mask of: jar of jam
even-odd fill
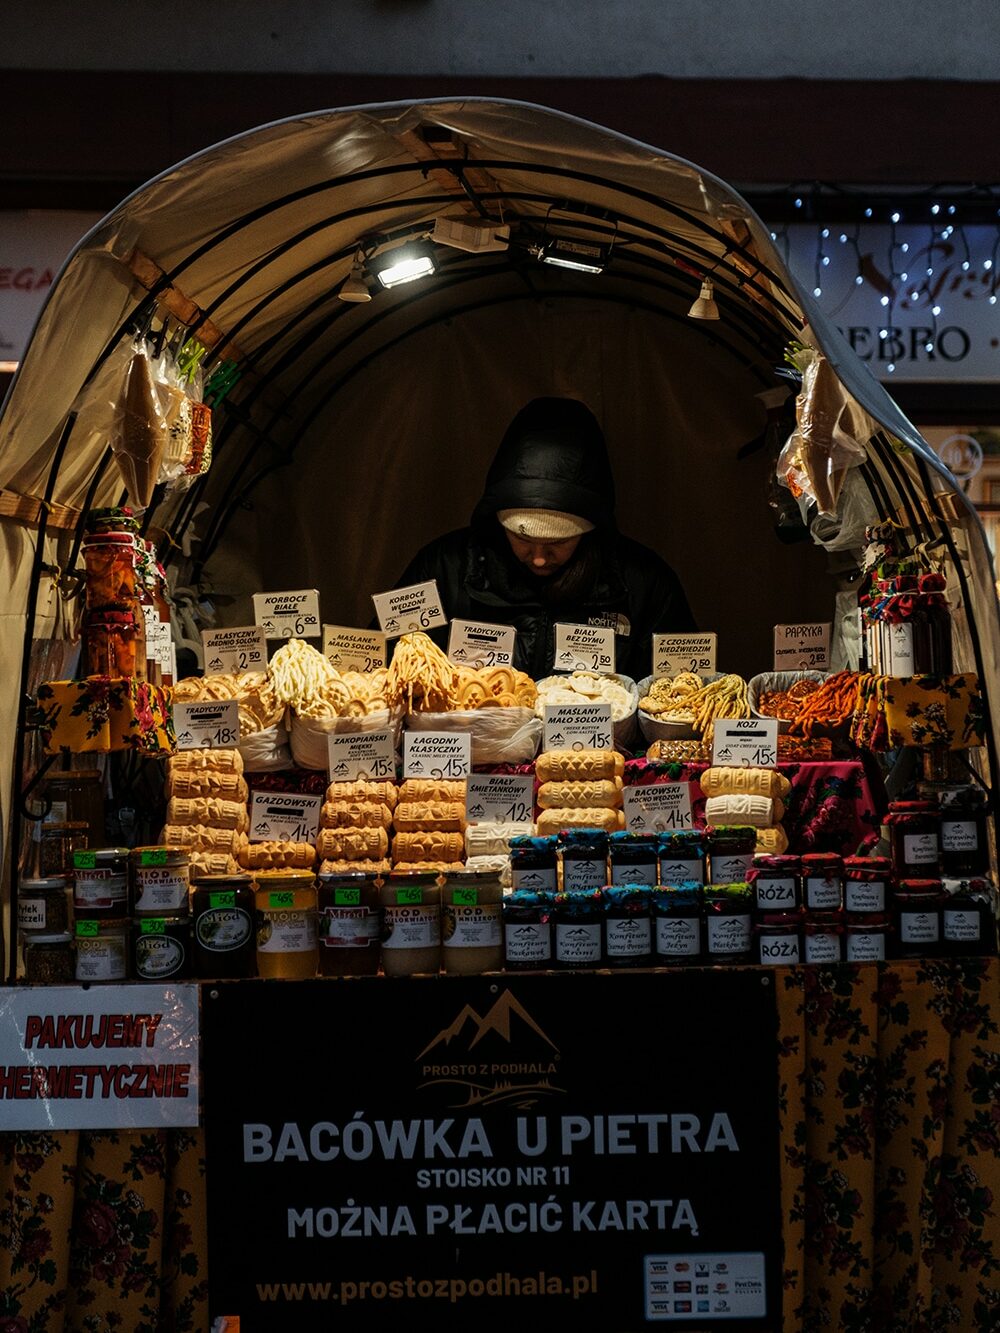
[[[656,835],[616,832],[609,834],[610,884],[623,886],[636,885],[654,886],[658,881],[658,839]]]
[[[756,845],[756,829],[748,826],[716,826],[707,830],[707,846],[709,857],[710,883],[715,884],[746,884],[748,872],[753,862]]]
[[[55,932],[43,932],[23,936],[22,942],[25,982],[55,985],[74,982],[75,976],[75,966],[72,936],[69,930]]]
[[[891,927],[888,917],[849,915],[846,919],[844,941],[846,962],[859,963],[882,961],[887,957],[887,940]]]
[[[316,916],[317,894],[315,877],[311,871],[286,871],[278,874],[261,871],[254,874],[258,975],[265,978],[308,979],[316,975],[318,965]]]
[[[887,889],[891,874],[891,864],[888,858],[859,856],[844,858],[844,905],[846,910],[854,915],[867,914],[883,915],[886,911]]]
[[[679,830],[658,834],[659,874],[658,883],[662,885],[677,885],[705,882],[705,834],[700,830]]]
[[[503,960],[503,944],[501,910],[503,892],[498,875],[494,871],[449,873],[442,889],[442,960],[445,973],[472,975],[501,969]]]
[[[555,836],[531,836],[519,835],[510,839],[511,886],[515,890],[522,889],[537,892],[555,892],[557,888],[557,840]]]
[[[599,889],[608,882],[608,834],[600,829],[573,828],[560,831],[557,842],[562,864],[562,888],[564,892]]]
[[[937,876],[940,864],[940,815],[933,803],[928,801],[901,801],[890,803],[886,821],[889,826],[893,873],[897,879],[906,879]]]
[[[843,958],[844,923],[841,913],[819,913],[806,915],[802,924],[803,961],[807,964],[827,964],[840,962]]]
[[[318,879],[318,903],[319,975],[324,976],[345,976],[376,975],[379,967],[381,947],[381,928],[379,892],[383,881],[377,874],[362,872],[337,874],[319,874]]]
[[[752,890],[747,882],[724,883],[705,886],[703,899],[705,908],[707,961],[712,964],[735,964],[753,961],[751,926]]]
[[[637,885],[614,885],[605,888],[603,894],[605,921],[605,955],[607,966],[615,968],[651,966],[652,960],[651,889],[647,884]],[[655,871],[655,852],[653,865]]]
[[[942,791],[939,798],[941,857],[942,874],[947,877],[964,878],[985,875],[989,868],[989,855],[986,826],[986,809],[985,794],[979,787],[965,786]]]
[[[655,964],[662,966],[687,966],[701,963],[703,954],[703,937],[702,924],[703,910],[702,897],[703,887],[700,880],[660,886],[652,893],[652,909],[654,936]]]
[[[86,676],[106,676],[114,679],[125,678],[145,680],[146,662],[145,633],[137,602],[135,609],[121,610],[102,610],[85,616],[83,630],[84,652],[84,669]]]
[[[257,976],[257,956],[255,918],[256,904],[252,878],[249,874],[216,876],[197,876],[191,880],[194,972],[198,979],[232,979]]]
[[[501,901],[504,939],[504,965],[507,970],[547,969],[552,966],[552,920],[555,898],[555,892],[515,889]]]
[[[944,898],[941,881],[936,879],[902,879],[897,882],[892,895],[895,941],[895,956],[899,958],[924,958],[941,956],[942,913]]]
[[[801,864],[799,856],[759,854],[755,856],[746,878],[753,888],[754,908],[759,913],[770,913],[793,912],[799,910],[801,899]]]
[[[19,884],[17,898],[17,927],[24,935],[61,933],[68,930],[70,918],[70,891],[66,879],[60,876],[38,879],[22,879]]]
[[[555,967],[563,969],[592,968],[601,966],[603,955],[602,945],[603,923],[603,892],[601,888],[582,888],[562,891],[555,896],[554,917],[555,930],[554,955]]]
[[[161,917],[143,916],[134,920],[132,926],[132,974],[137,980],[156,982],[188,977],[191,973],[190,917],[186,915],[181,916]]]
[[[382,913],[382,969],[386,976],[403,976],[421,973],[436,973],[440,970],[441,954],[441,885],[439,877],[431,872],[392,872],[380,890]]]
[[[843,903],[843,861],[839,855],[831,853],[808,853],[801,856],[804,907],[811,912],[828,912],[841,910]]]
[[[757,959],[760,964],[769,966],[782,965],[797,965],[801,962],[800,911],[792,912],[764,913],[759,919],[754,929],[756,939]]]
[[[86,608],[91,611],[129,600],[137,595],[136,535],[130,533],[109,533],[87,537],[81,546],[85,567],[85,594]]]
[[[112,848],[77,850],[73,853],[74,890],[73,903],[77,915],[90,918],[105,917],[115,918],[124,916],[128,909],[128,882],[129,850],[126,846]]]
[[[975,878],[968,880],[943,880],[942,885],[945,896],[942,911],[942,936],[945,955],[954,957],[992,955],[997,953],[997,930],[991,902],[991,890],[988,880]]]
[[[106,982],[126,980],[128,973],[128,938],[129,922],[127,918],[78,918],[75,923],[75,979],[80,982]]]
[[[82,821],[44,822],[39,830],[38,847],[38,877],[45,878],[61,875],[70,878],[74,872],[73,858],[76,851],[86,849],[89,841],[89,825]]]
[[[133,913],[138,916],[168,917],[187,916],[189,912],[189,855],[186,849],[162,846],[133,848],[130,858],[131,862],[133,901]]]

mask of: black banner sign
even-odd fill
[[[775,997],[772,976],[740,971],[334,980],[299,983],[224,982],[203,989],[211,1315],[239,1315],[246,1331],[458,1327],[491,1330],[569,1320],[578,1329],[776,1328],[780,1319],[780,1236]]]

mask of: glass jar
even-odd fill
[[[81,544],[85,568],[85,604],[88,612],[131,601],[137,595],[136,536],[130,533],[109,533],[98,536],[90,536]]]
[[[125,980],[128,975],[128,938],[129,922],[127,918],[77,918],[75,924],[75,979],[80,982],[108,982]]]
[[[562,872],[561,887],[564,892],[599,889],[608,882],[608,834],[600,829],[572,828],[560,831],[556,842],[561,855]]]
[[[847,915],[844,940],[846,961],[854,963],[881,961],[887,957],[887,940],[892,926],[888,917]]]
[[[612,885],[624,886],[635,885],[654,886],[658,881],[658,839],[656,835],[615,832],[609,835],[610,880]]]
[[[261,871],[254,874],[258,976],[263,978],[308,979],[316,975],[318,965],[316,912],[317,904],[316,880],[311,871],[288,871],[278,874]]]
[[[38,879],[22,879],[19,884],[17,898],[17,926],[24,936],[34,934],[59,934],[68,930],[70,921],[70,890],[65,879],[60,876]]]
[[[658,835],[659,876],[657,883],[664,885],[677,885],[705,882],[705,834],[700,830],[679,830]]]
[[[882,915],[886,912],[887,890],[891,873],[891,863],[888,858],[874,857],[849,857],[844,859],[844,907],[851,914],[871,914]]]
[[[83,629],[84,654],[83,663],[84,675],[144,680],[146,667],[144,629],[137,611],[102,611],[94,616],[86,618]]]
[[[756,829],[748,826],[716,826],[707,830],[707,848],[709,856],[709,875],[711,884],[746,884],[748,872],[753,862],[756,845]]]
[[[135,915],[147,915],[155,917],[189,915],[189,855],[185,849],[162,846],[134,848],[130,855],[132,877],[133,911]]]
[[[991,902],[991,885],[984,879],[946,880],[941,883],[945,894],[942,912],[942,937],[945,955],[954,957],[992,955],[997,952],[997,930]]]
[[[441,891],[442,960],[444,971],[451,974],[472,975],[501,970],[503,959],[502,908],[503,891],[498,874],[490,871],[448,873]]]
[[[133,921],[131,941],[132,947],[132,974],[139,981],[158,982],[189,977],[191,973],[191,924],[189,916],[154,917],[146,915]]]
[[[941,934],[944,897],[941,881],[936,879],[903,879],[896,883],[892,896],[893,919],[895,940],[895,957],[903,959],[938,957],[941,953]]]
[[[76,850],[73,854],[73,904],[77,915],[85,917],[123,917],[128,911],[128,890],[129,848],[125,847]]]
[[[964,878],[987,874],[989,869],[989,852],[987,839],[985,794],[978,787],[966,786],[942,792],[939,797],[941,860],[942,874],[947,877]]]
[[[802,924],[803,961],[807,964],[826,964],[841,962],[843,957],[844,924],[841,912],[827,914],[810,914],[805,917]]]
[[[800,911],[793,912],[763,913],[754,929],[758,962],[762,965],[772,966],[781,965],[798,965],[802,960]]]
[[[75,962],[71,932],[65,931],[24,935],[22,941],[24,980],[29,983],[54,985],[72,983],[75,979]]]
[[[652,964],[651,889],[648,884],[607,886],[603,892],[605,931],[605,957],[607,966],[613,968],[646,967]],[[653,870],[656,864],[654,851]]]
[[[652,893],[652,913],[654,933],[654,960],[657,966],[686,966],[699,964],[703,958],[702,901],[703,884],[700,880],[660,886]]]
[[[46,776],[44,786],[45,797],[52,803],[52,811],[62,811],[61,818],[85,826],[89,836],[81,845],[86,847],[87,841],[98,847],[105,841],[104,822],[104,776],[96,769],[78,769],[50,773]],[[70,863],[67,859],[67,870]]]
[[[552,920],[555,892],[515,889],[501,901],[504,938],[504,965],[507,970],[529,970],[549,968],[552,963]]]
[[[565,969],[594,968],[602,964],[603,892],[601,888],[566,890],[556,894],[554,912],[555,935],[554,960],[556,968]]]
[[[519,835],[510,839],[511,886],[515,890],[527,890],[537,892],[555,892],[557,887],[557,840],[555,836],[531,836]]]
[[[902,801],[890,803],[886,821],[890,829],[891,857],[894,876],[898,879],[905,879],[937,876],[940,865],[940,815],[933,803],[926,801]]]
[[[74,872],[73,856],[76,851],[86,849],[89,841],[89,825],[82,821],[44,822],[39,831],[37,871],[39,879],[57,876],[71,877]]]
[[[191,905],[193,932],[192,952],[195,976],[200,979],[224,979],[253,977],[257,975],[257,954],[255,920],[256,903],[252,880],[249,874],[226,876],[195,876],[191,882]]]
[[[839,855],[832,853],[808,853],[801,856],[804,907],[811,912],[828,912],[841,910],[843,903],[843,860]]]
[[[753,858],[753,864],[747,874],[747,880],[753,888],[754,908],[759,913],[795,912],[801,906],[801,864],[799,856],[758,854]]]
[[[382,970],[387,977],[439,972],[441,959],[441,879],[433,872],[392,872],[380,890],[382,913]]]
[[[751,962],[753,957],[751,929],[752,891],[747,882],[734,882],[725,884],[712,884],[705,887],[703,897],[706,925],[706,945],[707,961],[712,964],[735,964]]]
[[[377,874],[364,872],[339,874],[319,874],[318,879],[318,899],[319,975],[324,976],[347,976],[376,975],[379,969],[381,929],[379,891],[383,881]]]

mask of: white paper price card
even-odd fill
[[[467,785],[466,816],[469,823],[498,822],[530,825],[533,821],[533,779],[530,775],[470,774]]]
[[[321,633],[318,590],[313,589],[286,592],[258,593],[253,595],[255,622],[263,628],[268,639],[309,638],[318,637]]]
[[[323,625],[323,654],[334,667],[341,671],[353,671],[369,673],[386,666],[386,636],[379,632],[339,626]]]
[[[395,774],[395,760],[392,733],[388,730],[364,732],[328,734],[328,771],[331,782],[344,781],[393,779]]]
[[[513,661],[516,632],[512,627],[481,622],[454,620],[450,626],[448,649],[449,658],[459,664],[477,667],[510,666]]]
[[[653,634],[653,676],[657,678],[674,676],[686,672],[702,675],[712,674],[716,671],[717,634],[713,632],[702,634]]]
[[[178,750],[207,748],[232,748],[238,745],[240,737],[238,704],[236,700],[174,703],[172,711]]]
[[[614,748],[614,737],[611,704],[563,705],[545,705],[543,721],[544,725],[543,750],[571,749],[576,750],[609,750]]]
[[[410,731],[404,735],[404,777],[462,780],[468,777],[471,767],[471,735],[467,732],[444,732],[438,733]]]
[[[627,832],[663,832],[693,828],[690,782],[668,782],[624,787],[625,824]]]
[[[268,661],[265,628],[261,625],[205,630],[202,634],[206,674],[253,672],[265,672]]]
[[[832,623],[804,623],[800,624],[774,625],[774,671],[814,670],[825,671],[829,669]]]
[[[436,580],[408,586],[379,594],[372,594],[377,616],[382,632],[390,639],[404,634],[438,627],[448,622],[442,606]]]
[[[739,719],[735,720],[717,720],[714,725],[712,765],[754,767],[774,767],[777,761],[778,719]]]
[[[172,640],[170,623],[161,621],[156,606],[143,606],[145,625],[146,647],[146,658],[157,662],[161,671],[169,674],[171,667],[171,650]]]
[[[574,625],[555,623],[555,649],[554,670],[559,671],[588,671],[615,674],[615,637],[613,628],[587,625]]]
[[[323,801],[321,796],[298,793],[254,791],[252,799],[249,841],[272,841],[315,842],[318,833],[320,812]]]

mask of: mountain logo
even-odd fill
[[[630,822],[630,827],[640,829],[644,826],[645,820],[645,816],[640,812],[633,816]]]
[[[215,657],[209,664],[210,668],[217,671],[220,670],[223,664],[221,659],[219,657]]]
[[[473,818],[481,818],[485,813],[485,808],[482,803],[477,801],[475,805],[473,805],[469,813]]]

